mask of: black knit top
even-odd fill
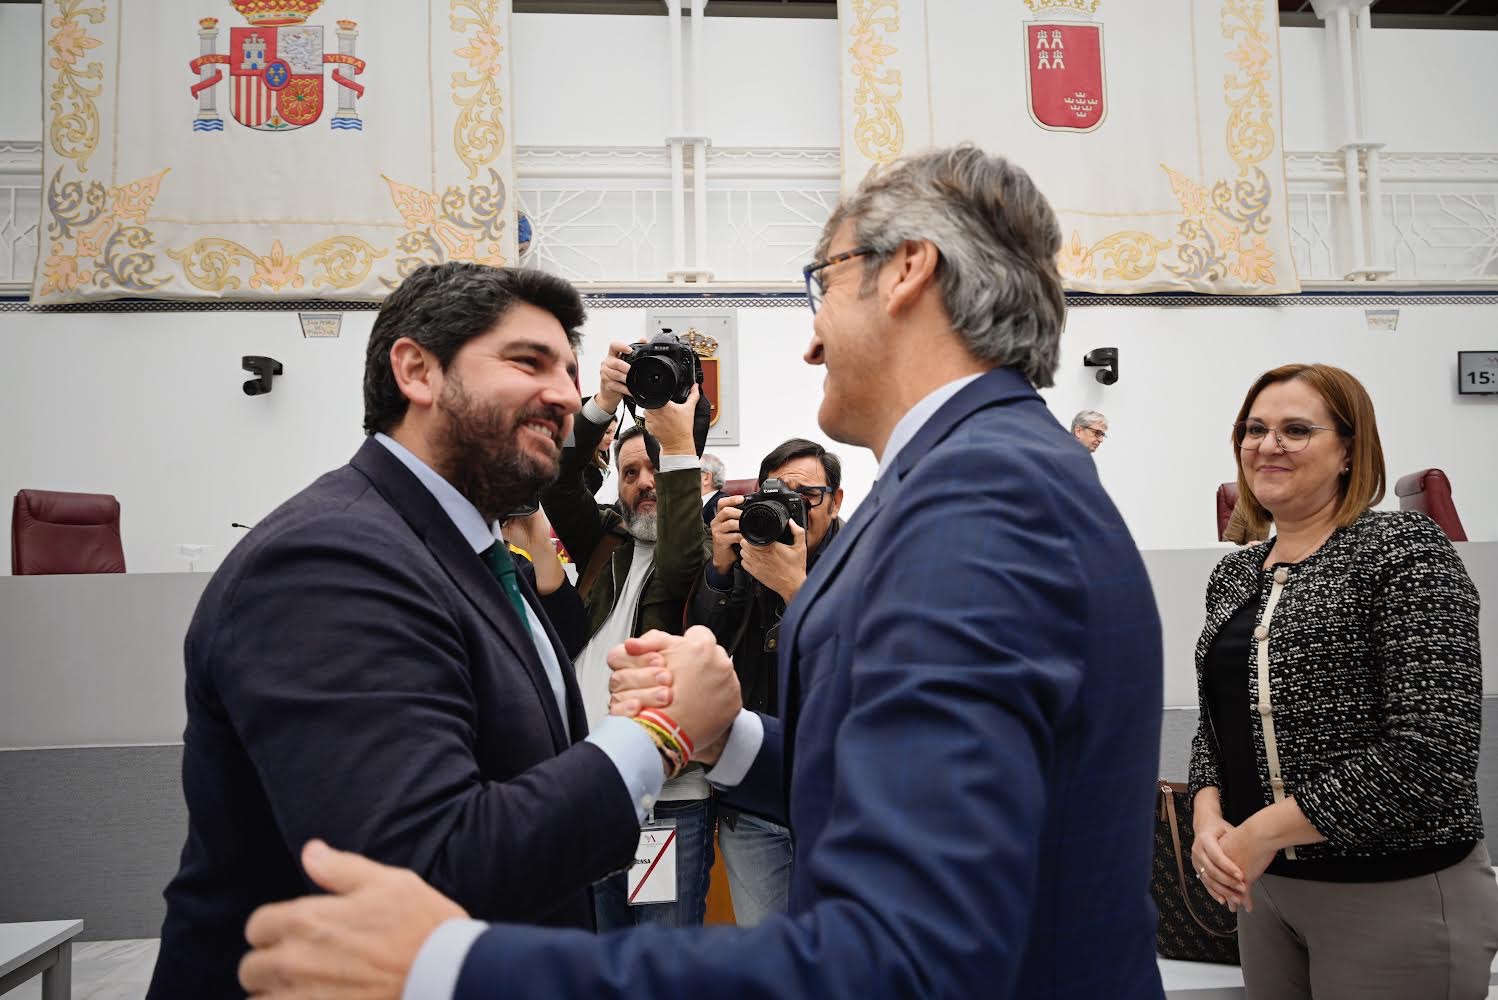
[[[1430,518],[1415,512],[1368,512],[1299,564],[1285,565],[1289,577],[1272,617],[1269,634],[1270,694],[1284,788],[1327,842],[1295,848],[1300,862],[1330,859],[1385,859],[1414,853],[1455,862],[1483,833],[1476,786],[1482,692],[1477,593],[1454,547]],[[1201,713],[1193,744],[1189,780],[1190,795],[1208,784],[1222,789],[1225,769],[1209,711],[1206,663],[1218,635],[1250,602],[1262,607],[1273,585],[1273,572],[1262,568],[1264,548],[1251,547],[1228,554],[1217,566],[1208,582],[1205,625],[1195,652]],[[1272,802],[1262,726],[1250,726],[1258,802]],[[1241,649],[1244,706],[1259,703],[1255,643]],[[1376,874],[1379,866],[1343,865],[1327,867]],[[1280,874],[1288,863],[1281,854],[1271,870]],[[1256,798],[1235,787],[1234,801]]]

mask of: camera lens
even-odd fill
[[[745,506],[739,522],[739,527],[745,541],[757,546],[767,545],[781,538],[789,520],[788,511],[783,504],[767,501],[759,501]]]
[[[637,404],[646,409],[660,408],[671,400],[677,381],[677,366],[669,360],[658,357],[647,356],[633,360],[626,378],[626,385]]]

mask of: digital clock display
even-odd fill
[[[1492,351],[1466,351],[1458,352],[1458,389],[1460,394],[1498,394],[1498,350]]]

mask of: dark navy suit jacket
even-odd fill
[[[627,788],[605,753],[589,743],[569,656],[547,625],[565,677],[570,738],[534,644],[493,576],[430,492],[392,453],[371,438],[348,465],[323,477],[263,520],[229,555],[200,600],[185,642],[187,710],[183,774],[190,823],[179,872],[166,889],[167,910],[151,998],[243,996],[236,977],[247,918],[261,904],[303,895],[313,888],[300,871],[299,850],[313,836],[413,870],[480,918],[591,928],[590,882],[631,862],[639,828]],[[581,602],[568,587],[544,600],[525,584],[529,601],[567,620],[563,630],[586,634]]]
[[[712,522],[716,515],[720,501],[726,495],[722,490],[718,490],[704,502],[702,515],[704,522],[710,527]]]
[[[899,454],[812,572],[780,629],[783,722],[765,718],[766,743],[737,796],[739,804],[771,815],[789,813],[796,853],[789,913],[749,930],[708,928],[691,937],[650,928],[600,937],[499,925],[475,940],[458,979],[459,1000],[504,996],[521,982],[530,995],[552,997],[782,997],[861,1000],[886,997],[1159,999],[1162,995],[1154,948],[1155,913],[1149,894],[1152,816],[1163,696],[1160,626],[1144,566],[1091,461],[1017,372],[1001,368],[976,379],[943,405]]]

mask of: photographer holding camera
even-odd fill
[[[563,452],[558,480],[541,494],[543,507],[579,571],[577,588],[587,605],[589,640],[574,661],[580,696],[590,722],[607,717],[609,699],[607,653],[626,639],[654,630],[681,635],[685,600],[708,558],[708,539],[701,515],[698,454],[707,429],[698,368],[692,349],[670,337],[639,346],[612,343],[600,369],[600,388],[575,419],[573,444]],[[615,876],[594,888],[599,931],[649,922],[678,927],[702,923],[712,855],[713,814],[710,790],[698,764],[664,785],[653,809],[653,820],[676,822],[676,900],[630,906],[624,876]],[[631,399],[642,408],[645,422],[622,427],[615,440],[619,503],[617,509],[597,505],[584,478],[623,399]]]
[[[688,624],[706,624],[733,659],[746,709],[778,717],[777,646],[781,617],[818,558],[841,527],[841,463],[837,456],[811,440],[792,438],[764,457],[759,470],[760,492],[748,497],[724,496],[712,523],[712,559],[705,567],[687,608]],[[791,840],[786,828],[763,818],[720,806],[718,838],[725,862],[735,914],[740,926],[755,926],[772,913],[785,912],[791,876]]]

